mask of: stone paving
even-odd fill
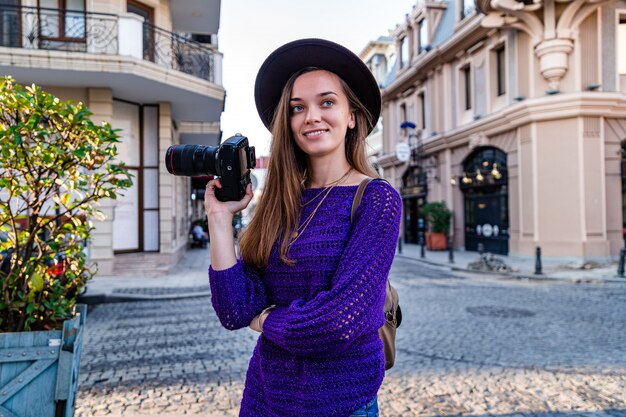
[[[541,416],[603,416],[626,417],[626,284],[579,284],[563,282],[531,282],[460,273],[404,259],[395,259],[391,278],[400,292],[404,321],[398,332],[398,363],[387,375],[378,397],[383,417],[460,415]],[[121,416],[237,416],[246,368],[257,334],[249,330],[230,332],[220,327],[207,296],[185,299],[103,304],[92,309],[88,316],[76,408],[76,417]]]

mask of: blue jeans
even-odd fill
[[[352,412],[351,417],[379,417],[379,411],[377,399],[376,395],[372,400],[362,407]]]

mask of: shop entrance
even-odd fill
[[[504,255],[508,254],[509,227],[508,204],[508,181],[506,153],[494,147],[483,147],[476,150],[466,158],[463,164],[463,174],[459,179],[459,183],[464,195],[465,249],[469,251],[478,251],[481,245],[485,252]]]
[[[421,213],[421,209],[425,202],[427,193],[427,186],[425,173],[420,166],[411,166],[405,172],[402,177],[402,188],[401,192],[403,200],[404,226],[404,243],[410,243],[419,244],[425,230],[425,223],[423,215]]]
[[[626,140],[623,140],[621,144],[621,172],[622,194],[622,209],[623,215],[622,219],[623,223],[623,239],[626,246]]]

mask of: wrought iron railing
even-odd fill
[[[59,50],[77,52],[85,52],[101,54],[116,54],[118,50],[118,20],[116,15],[97,13],[89,13],[81,11],[40,8],[21,6],[0,6],[0,46],[34,49]]]
[[[29,49],[57,50],[83,53],[117,55],[120,50],[120,42],[137,42],[137,40],[120,39],[119,28],[120,17],[113,14],[99,13],[71,10],[0,5],[0,46]],[[143,29],[143,59],[151,61],[161,66],[187,73],[215,83],[215,55],[213,50],[200,43],[190,40],[188,36],[173,33],[144,22]]]

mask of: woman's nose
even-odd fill
[[[319,109],[318,109],[313,106],[309,106],[307,109],[305,122],[308,123],[312,123],[319,122],[320,120],[321,115]]]

